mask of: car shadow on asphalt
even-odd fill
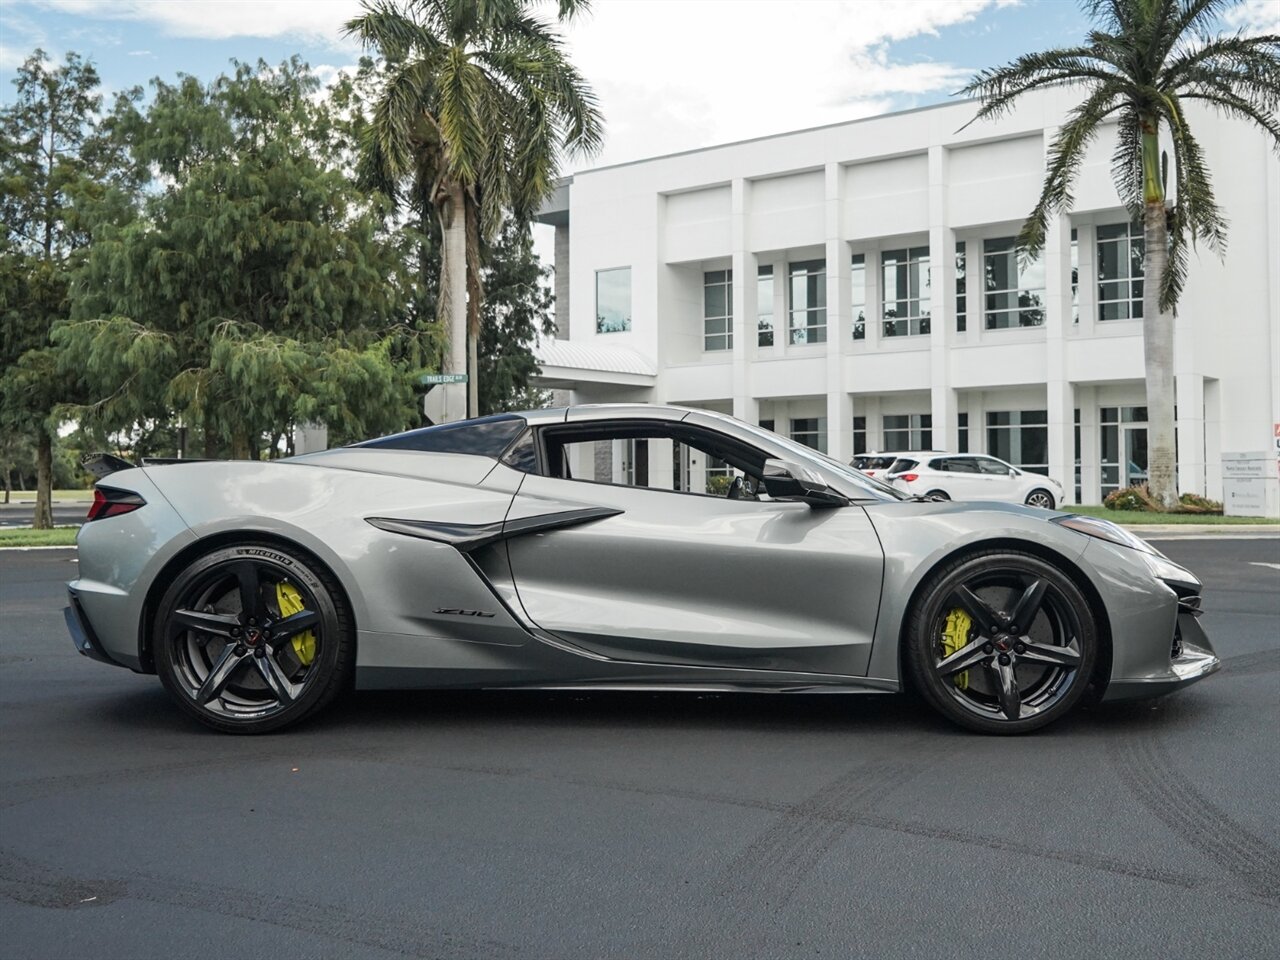
[[[892,736],[926,733],[943,736],[976,737],[939,718],[915,696],[899,694],[862,695],[582,691],[361,691],[349,693],[295,730],[309,737],[335,734],[384,733],[389,731],[534,728],[548,730],[693,731],[823,735]],[[1033,736],[1071,739],[1124,734],[1168,734],[1203,722],[1225,708],[1216,694],[1192,690],[1157,700],[1087,705]],[[98,699],[91,710],[96,725],[111,724],[134,733],[212,732],[181,713],[159,686]]]

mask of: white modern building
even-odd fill
[[[1097,503],[1109,490],[1143,479],[1146,465],[1141,238],[1117,198],[1109,170],[1114,128],[1104,128],[1080,172],[1073,212],[1052,224],[1041,260],[1020,264],[1012,240],[1038,197],[1047,147],[1074,100],[1067,90],[1031,95],[1012,117],[969,125],[976,105],[959,102],[590,170],[572,176],[540,217],[556,227],[557,340],[542,347],[543,384],[572,392],[572,402],[649,401],[709,408],[768,426],[844,460],[862,451],[930,448],[989,453],[1052,476],[1084,503]],[[1191,114],[1232,232],[1226,262],[1204,250],[1194,260],[1176,324],[1177,439],[1181,490],[1222,497],[1221,452],[1272,449],[1280,413],[1280,164],[1261,134],[1239,123],[1198,110]]]

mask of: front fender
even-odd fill
[[[1009,544],[1022,543],[1041,552],[1048,549],[1079,566],[1089,542],[1085,536],[1047,521],[1048,512],[1011,504],[913,501],[896,501],[865,506],[884,550],[885,564],[880,611],[874,637],[868,671],[870,677],[901,683],[899,647],[903,626],[918,588],[938,565],[961,551],[981,548],[994,540]]]

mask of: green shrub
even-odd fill
[[[1125,510],[1149,512],[1163,512],[1158,503],[1151,498],[1145,485],[1138,485],[1119,489],[1109,494],[1104,500],[1104,506],[1109,509],[1116,510]]]
[[[1145,484],[1115,490],[1104,499],[1104,507],[1113,510],[1165,513],[1200,514],[1223,514],[1222,503],[1189,492],[1180,496],[1180,504],[1175,510],[1167,511],[1155,500],[1151,497]]]
[[[724,475],[713,475],[706,478],[706,493],[716,496],[725,496],[732,482],[732,478]]]
[[[1185,493],[1180,496],[1180,506],[1177,512],[1184,513],[1223,514],[1223,503],[1192,493]]]

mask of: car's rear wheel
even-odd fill
[[[296,723],[318,711],[344,688],[354,660],[354,628],[336,581],[320,564],[302,552],[267,544],[248,543],[219,548],[193,561],[178,574],[159,604],[153,636],[157,673],[180,707],[207,725],[226,733],[263,733]]]
[[[1055,499],[1049,491],[1042,488],[1037,488],[1029,493],[1025,500],[1025,505],[1051,510],[1055,508]]]
[[[948,501],[952,498],[943,490],[936,489],[927,492],[925,496],[929,499],[944,501]]]
[[[905,640],[908,669],[915,686],[937,711],[956,723],[981,732],[1005,734],[1023,733],[1045,726],[1069,712],[1085,692],[1097,654],[1097,631],[1089,604],[1075,583],[1064,573],[1038,557],[1014,551],[989,551],[952,562],[931,575],[909,617]]]

